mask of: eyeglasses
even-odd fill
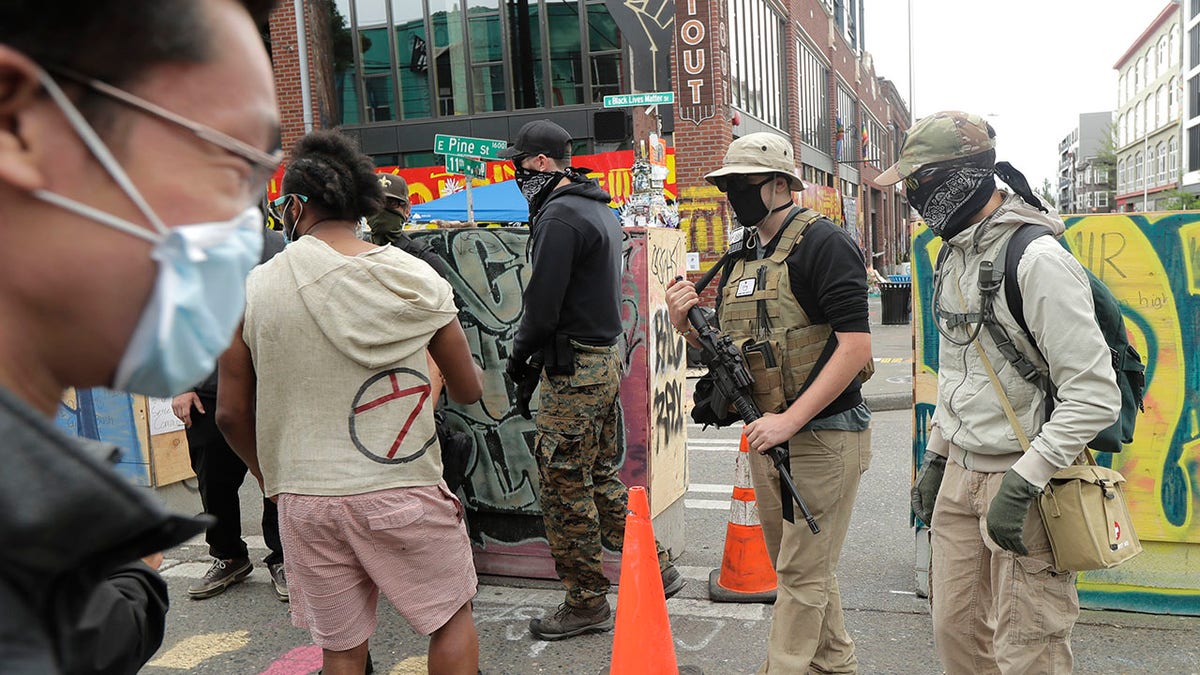
[[[920,169],[904,179],[904,185],[908,191],[914,191],[918,189],[922,183],[948,170],[942,167],[930,168]]]
[[[285,205],[290,198],[296,198],[300,200],[302,204],[306,203],[309,199],[307,196],[295,193],[286,193],[269,202],[267,206],[267,212],[270,217],[282,225],[283,223],[283,212]]]
[[[769,182],[773,179],[769,177],[761,181],[755,182],[750,181],[751,176],[744,174],[731,174],[716,177],[712,180],[720,192],[726,193],[732,191],[741,191],[751,187],[758,187]]]
[[[195,122],[140,97],[101,81],[59,66],[47,65],[46,70],[63,78],[84,86],[126,105],[186,130],[202,140],[218,147],[250,164],[251,171],[245,182],[248,192],[254,196],[253,201],[258,201],[260,195],[265,191],[270,177],[275,173],[283,158],[282,148],[269,153],[206,125]]]

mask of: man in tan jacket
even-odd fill
[[[940,336],[937,405],[922,467],[913,490],[913,512],[932,528],[931,596],[936,648],[947,673],[1058,673],[1072,670],[1071,631],[1079,610],[1074,573],[1055,569],[1048,538],[1033,501],[1056,471],[1073,463],[1093,437],[1116,419],[1121,400],[1105,341],[1095,321],[1090,285],[1082,266],[1054,239],[1065,231],[1059,215],[1030,191],[1022,175],[1005,162],[995,162],[995,131],[981,117],[959,112],[941,112],[920,120],[910,131],[898,161],[876,180],[885,186],[905,180],[908,200],[949,249],[942,254],[933,304]],[[1052,415],[1045,420],[1045,394],[1039,385],[1020,376],[999,349],[990,330],[981,330],[980,265],[996,259],[1015,231],[1028,222],[1044,226],[1055,234],[1032,240],[1016,268],[1026,324],[1038,344],[1032,345],[1002,299],[993,304],[997,323],[1028,359],[1058,387]],[[1024,452],[988,372],[990,364],[1031,446]],[[994,174],[1014,188],[1012,193],[996,190]]]

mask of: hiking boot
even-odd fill
[[[614,625],[612,612],[606,598],[602,603],[591,609],[575,608],[566,603],[561,604],[552,618],[531,620],[529,627],[530,631],[535,638],[547,641],[553,641],[588,633],[597,633],[612,630]]]
[[[269,563],[268,568],[275,592],[279,600],[283,602],[289,602],[289,594],[284,566],[283,563]]]
[[[675,595],[686,585],[686,581],[675,567],[674,565],[668,562],[661,570],[661,577],[663,585],[665,598],[669,599]]]
[[[251,572],[253,568],[252,564],[248,558],[239,558],[241,559],[216,560],[202,579],[188,588],[188,595],[193,599],[206,599],[223,593],[227,588],[244,580]]]

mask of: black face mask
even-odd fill
[[[768,209],[761,196],[762,185],[772,182],[773,178],[760,183],[729,183],[726,193],[727,200],[734,212],[735,216],[741,225],[748,228],[759,226],[770,214],[792,207],[791,201],[773,209]]]
[[[988,202],[995,190],[994,171],[991,167],[964,167],[947,170],[937,174],[908,193],[908,200],[922,217],[933,232],[945,240],[951,239],[967,227],[969,218],[980,211]]]

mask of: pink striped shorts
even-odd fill
[[[476,593],[477,581],[461,504],[444,483],[434,486],[396,488],[349,496],[316,496],[281,493],[278,503],[280,532],[284,550],[293,624],[309,630],[316,645],[339,652],[350,649],[367,640],[376,630],[378,597],[381,590],[416,632],[427,636],[445,624]]]

